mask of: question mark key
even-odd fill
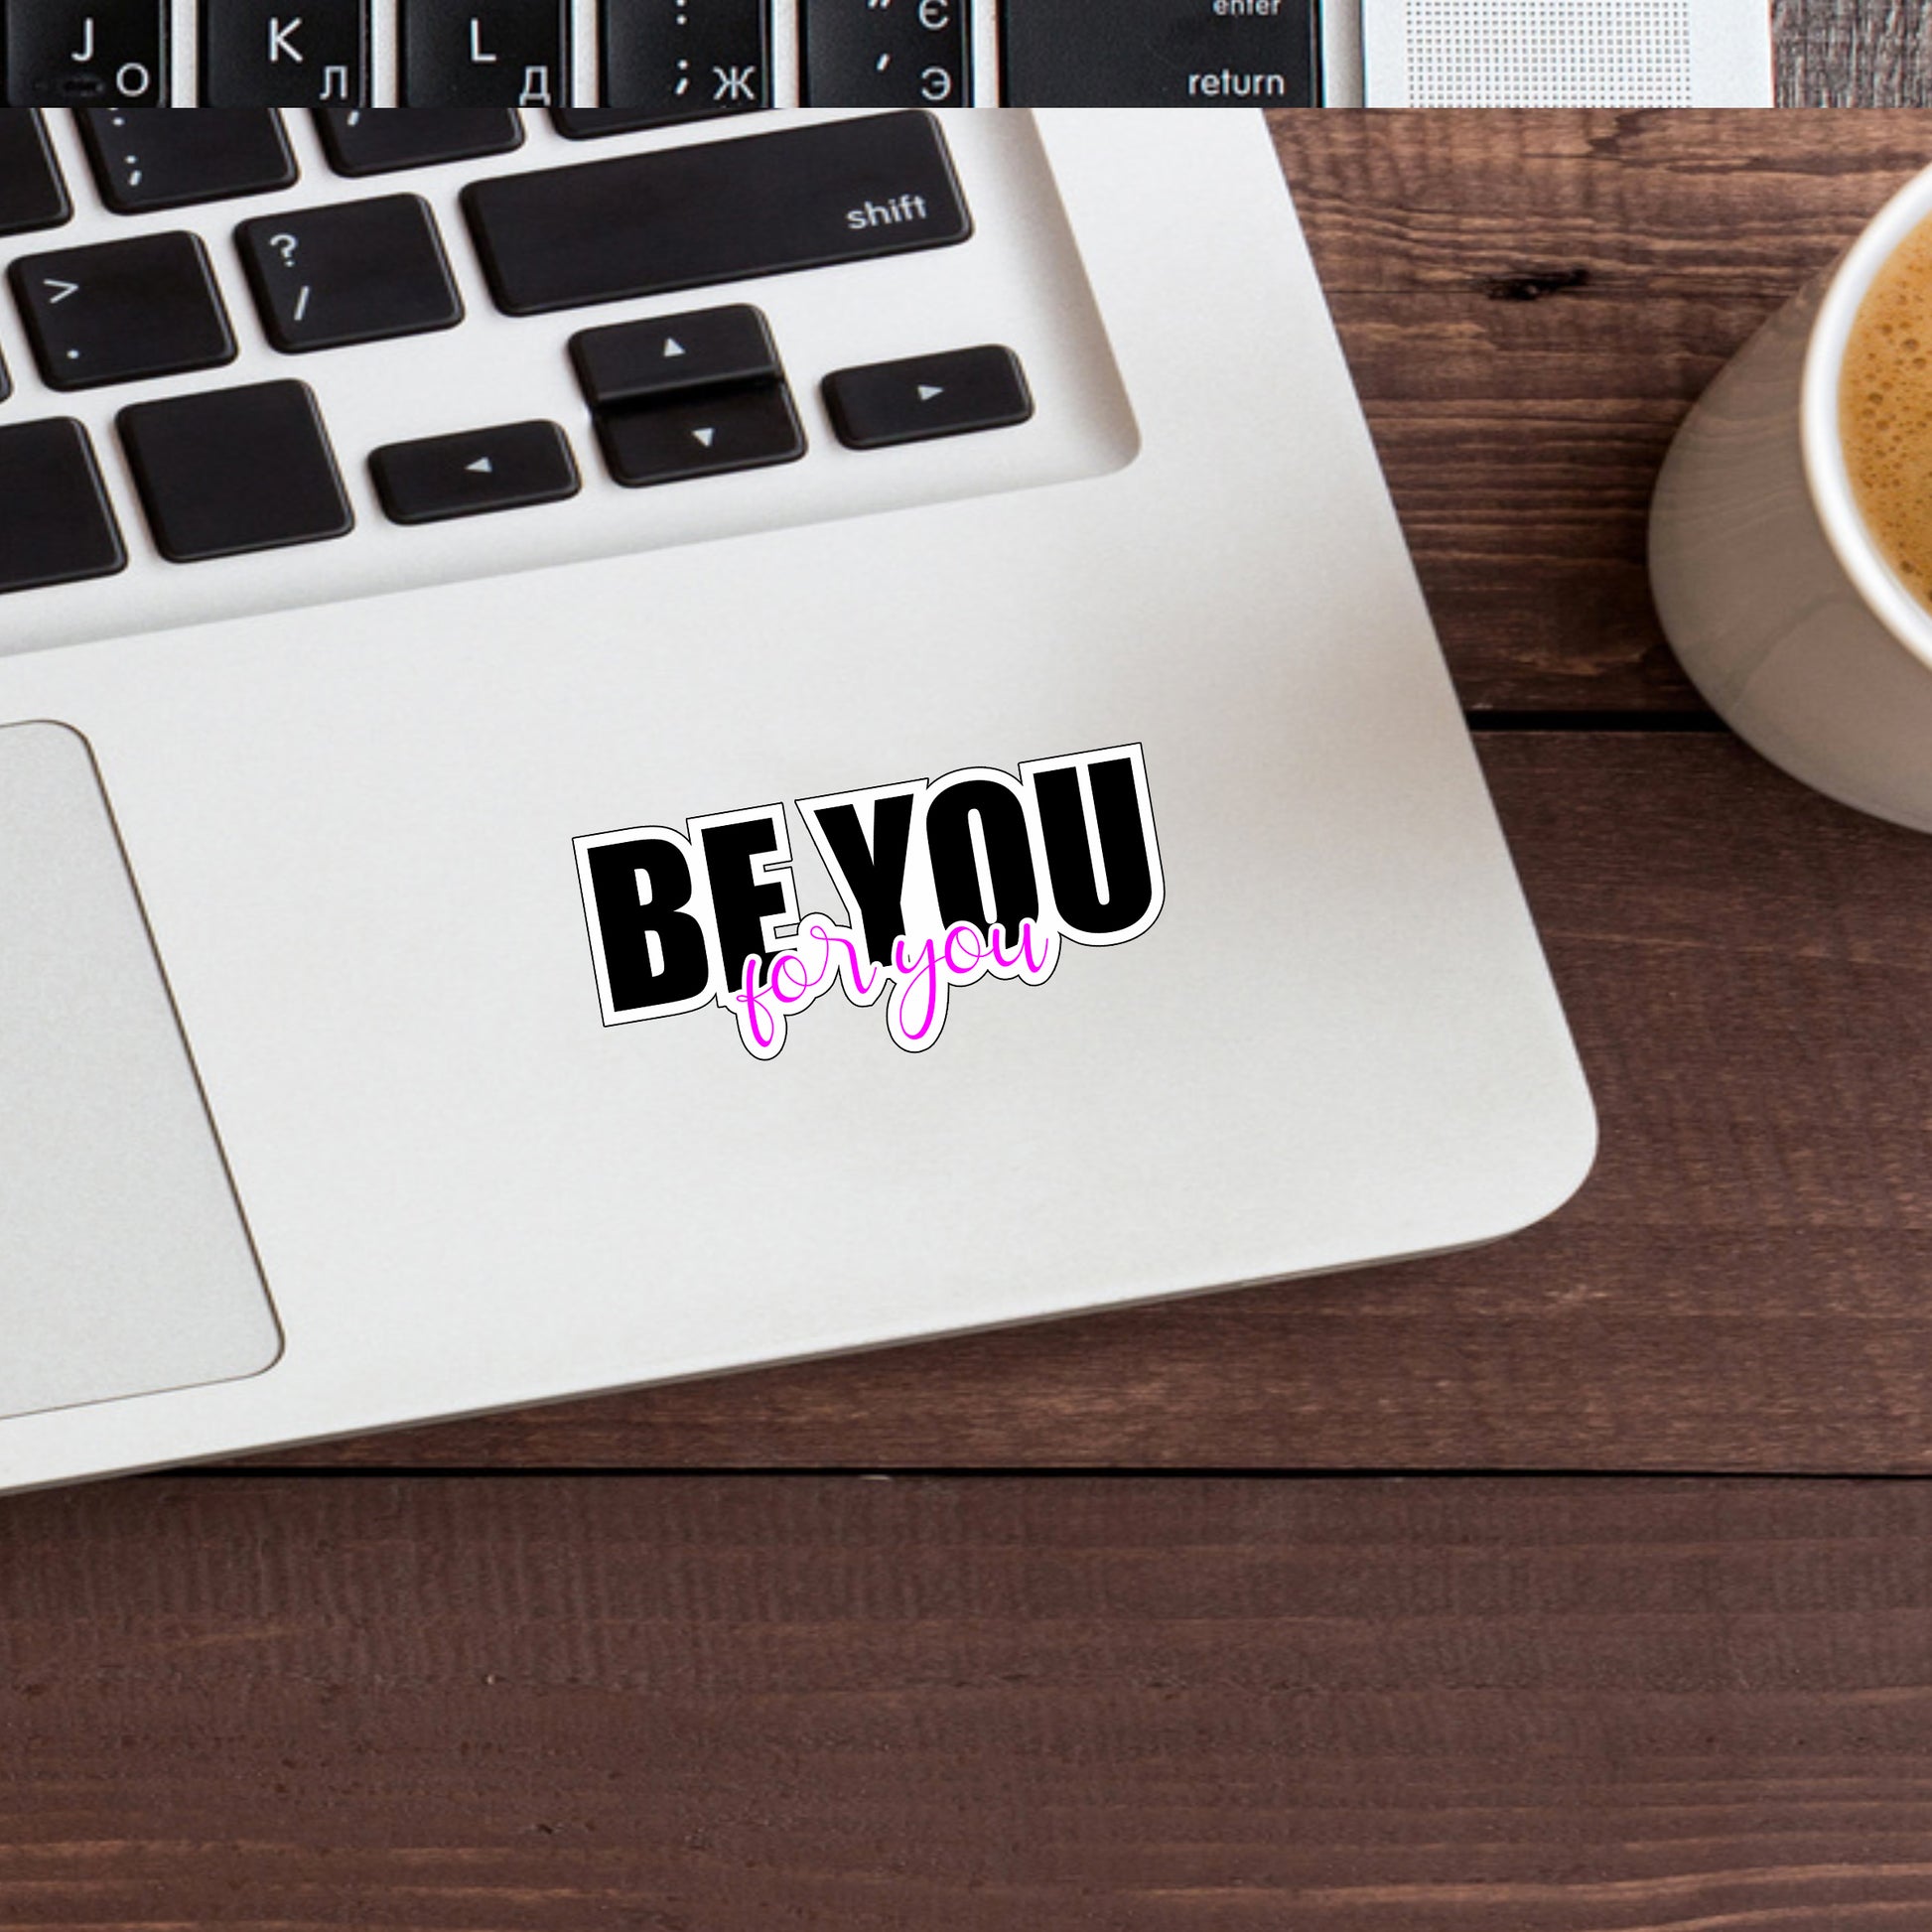
[[[464,312],[433,211],[422,198],[403,194],[255,218],[237,228],[237,242],[265,335],[273,346],[284,353],[300,353],[449,329],[463,320]]]

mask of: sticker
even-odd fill
[[[936,780],[911,780],[692,818],[682,832],[658,825],[584,836],[573,841],[604,1022],[608,1027],[695,1013],[715,1004],[734,1016],[743,1044],[758,1059],[782,1051],[790,1022],[835,988],[858,1007],[882,1006],[892,1040],[908,1052],[926,1051],[942,1034],[953,994],[986,978],[1040,985],[1053,973],[1064,945],[1116,946],[1141,936],[1161,914],[1165,888],[1141,745],[1136,744],[1022,763],[1017,771],[971,766]],[[800,909],[794,873],[794,815],[844,901],[840,913]]]

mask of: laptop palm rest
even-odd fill
[[[279,1355],[280,1335],[87,744],[60,724],[34,723],[0,728],[0,1417],[251,1376]]]

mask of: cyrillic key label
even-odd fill
[[[498,307],[510,314],[533,314],[957,243],[972,230],[938,124],[924,113],[899,113],[829,122],[490,180],[465,190],[465,207]]]
[[[413,108],[500,105],[554,107],[570,100],[569,0],[401,0],[403,104]]]
[[[369,42],[367,0],[202,0],[202,100],[207,106],[359,106],[367,100],[369,88]]]
[[[5,6],[7,99],[21,106],[162,106],[168,103],[168,0],[12,0]]]
[[[800,11],[805,102],[830,106],[959,106],[971,103],[966,28],[966,0],[810,0]]]
[[[771,104],[767,43],[767,0],[602,0],[601,17],[605,100],[613,108],[642,112],[651,121],[664,123],[756,109]]]

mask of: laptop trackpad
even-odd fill
[[[86,743],[66,726],[37,723],[0,728],[0,1417],[253,1375],[277,1359],[280,1336]]]

